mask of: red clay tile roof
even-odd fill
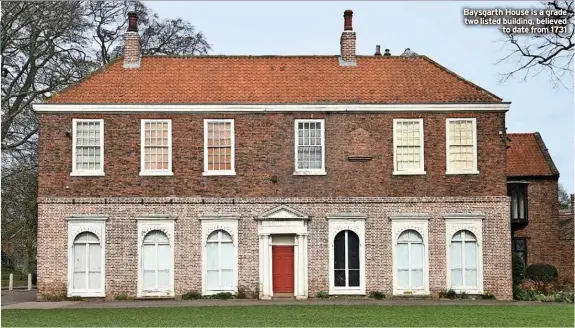
[[[131,103],[225,104],[324,103],[497,103],[502,99],[464,79],[424,56],[409,57],[389,56],[358,56],[356,67],[340,67],[338,56],[196,56],[192,57],[144,56],[139,69],[124,69],[122,57],[95,72],[78,84],[62,91],[50,99],[49,103]]]
[[[547,149],[539,133],[512,133],[506,134],[509,140],[507,152],[507,176],[558,176],[559,174]]]

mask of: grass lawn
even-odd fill
[[[294,305],[233,306],[193,307],[145,308],[54,309],[48,310],[2,310],[2,323],[3,327],[18,326],[73,326],[77,327],[96,326],[216,326],[485,326],[548,327],[555,326],[574,327],[574,310],[572,304],[551,304],[547,305],[474,305],[430,306],[328,305]]]

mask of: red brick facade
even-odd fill
[[[121,114],[47,114],[41,116],[39,159],[39,197],[194,196],[217,197],[365,197],[482,196],[506,196],[505,144],[499,132],[504,130],[504,113],[468,113],[439,113],[382,113],[244,114]],[[72,141],[66,134],[72,128],[72,118],[103,118],[105,123],[104,136],[104,177],[71,177]],[[140,177],[140,120],[145,118],[172,119],[173,169],[174,177]],[[217,176],[203,177],[203,120],[207,118],[233,118],[235,122],[235,146],[236,176]],[[478,175],[446,175],[445,140],[445,118],[477,117]],[[326,127],[326,176],[294,176],[294,122],[295,118],[324,118]],[[393,118],[417,118],[423,118],[426,175],[414,176],[393,176]],[[372,156],[370,161],[349,161],[348,155]],[[362,141],[358,141],[357,130],[367,132]],[[367,151],[365,143],[371,145]]]

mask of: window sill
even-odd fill
[[[105,297],[105,292],[103,291],[70,291],[67,293],[67,297]]]
[[[327,172],[324,170],[299,170],[293,172],[293,175],[303,176],[316,175],[320,176],[325,175],[327,175]]]
[[[202,172],[202,176],[235,176],[237,172],[233,171],[205,171],[207,172]]]
[[[430,295],[429,291],[422,289],[397,289],[399,290],[394,290],[393,293],[394,296],[402,296],[421,295]]]
[[[220,293],[224,293],[228,292],[233,294],[237,293],[237,290],[231,289],[227,290],[207,290],[202,293],[202,295],[206,296],[213,295]]]
[[[140,171],[139,174],[139,176],[172,176],[174,175],[173,172],[167,171]]]
[[[477,170],[468,170],[466,171],[446,171],[446,175],[477,175],[481,173]]]
[[[76,172],[72,172],[71,171],[70,176],[105,176],[105,173],[103,172],[93,172],[95,171],[90,172],[86,171],[87,172],[77,171]]]
[[[475,294],[483,294],[484,292],[482,290],[474,288],[469,289],[463,288],[452,288],[454,287],[450,288],[457,293]]]
[[[394,175],[400,176],[403,175],[426,175],[426,171],[395,171],[391,174]]]
[[[329,291],[329,295],[365,295],[365,289],[360,287],[331,287]]]

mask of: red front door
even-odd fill
[[[273,265],[272,269],[273,275],[273,293],[294,293],[294,246],[272,246],[272,261]]]

